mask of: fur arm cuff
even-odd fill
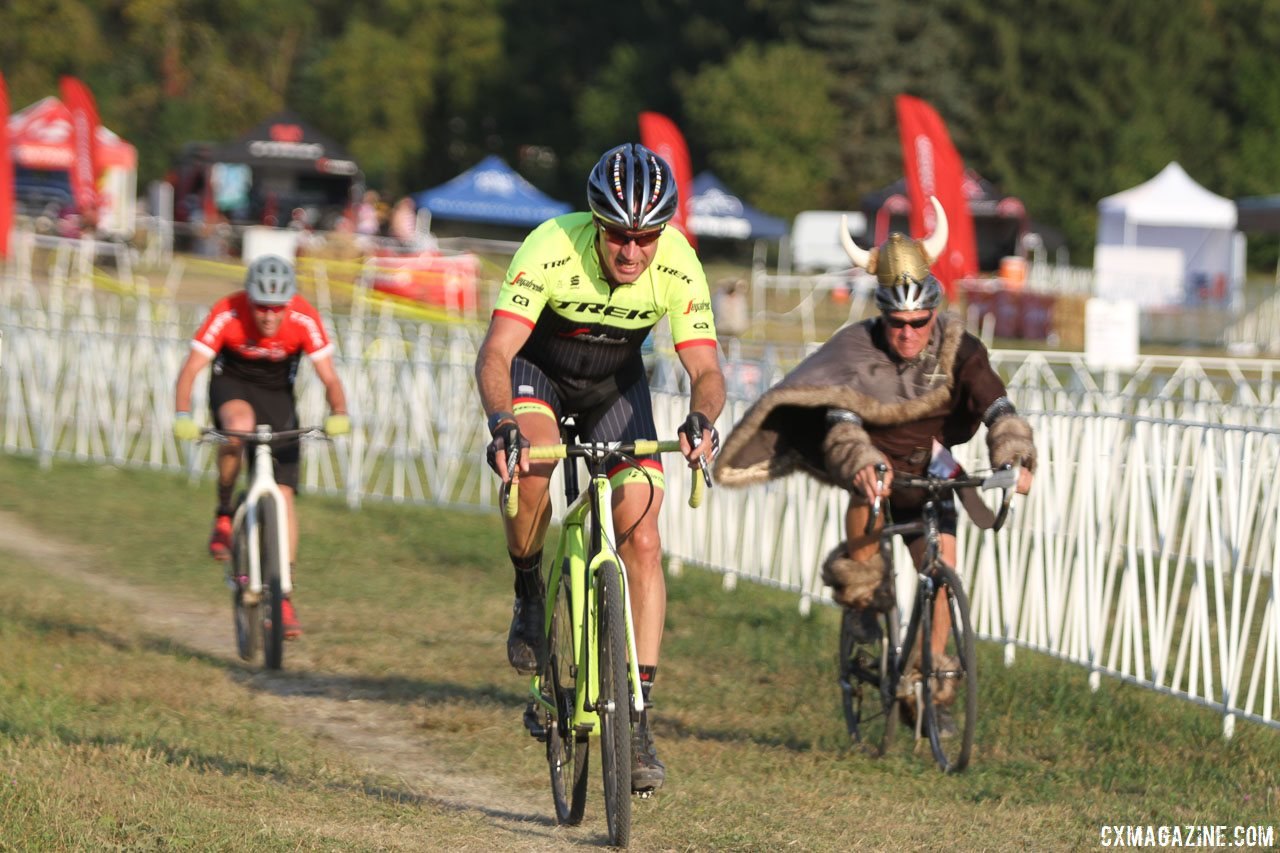
[[[872,443],[868,435],[861,425],[846,421],[840,421],[831,426],[824,439],[822,448],[825,465],[828,473],[838,484],[848,487],[858,472],[869,465],[883,462],[887,464],[888,460]]]
[[[1028,421],[1019,415],[1008,414],[998,418],[990,425],[987,435],[987,441],[992,467],[998,467],[1008,463],[1022,466],[1034,472],[1036,464],[1036,451],[1033,441],[1032,429]]]

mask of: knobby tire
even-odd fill
[[[600,564],[598,572],[599,668],[600,693],[597,710],[600,719],[601,753],[604,781],[605,804],[610,842],[613,846],[626,847],[629,842],[631,819],[631,696],[629,685],[628,650],[624,604],[619,566],[614,562],[607,561]]]
[[[970,620],[968,600],[958,577],[950,567],[940,566],[936,574],[935,596],[947,596],[952,622],[942,659],[933,654],[929,635],[925,633],[920,639],[922,646],[921,664],[924,710],[924,729],[936,762],[946,772],[962,772],[970,761],[977,720],[977,678],[974,636]],[[950,737],[942,737],[937,724],[937,715],[940,704],[948,707],[956,726],[956,733]],[[954,690],[954,697],[945,702],[940,702],[939,690]],[[926,628],[932,627],[932,602],[928,603],[930,617],[925,623]]]
[[[280,528],[277,517],[277,508],[272,500],[263,500],[258,504],[259,520],[259,555],[264,598],[262,610],[265,667],[270,670],[280,670],[283,664],[284,628],[282,615],[283,599],[280,558]]]
[[[552,605],[551,617],[541,682],[544,695],[555,708],[554,712],[544,713],[544,721],[547,734],[546,750],[557,822],[563,825],[578,825],[584,816],[588,780],[589,738],[574,731],[572,725],[577,686],[577,668],[574,657],[568,562],[566,558]]]

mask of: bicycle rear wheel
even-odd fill
[[[276,671],[282,667],[283,657],[284,627],[282,613],[283,599],[280,559],[280,530],[275,503],[271,500],[264,500],[258,505],[259,517],[259,550],[263,595],[261,608],[263,628],[265,667]]]
[[[896,606],[887,612],[880,613],[843,608],[839,650],[839,669],[843,708],[848,732],[853,741],[869,754],[879,758],[891,747],[898,722],[896,691],[897,674],[895,644],[899,634],[898,612]]]
[[[249,548],[244,526],[240,525],[234,530],[229,564],[230,582],[232,589],[233,617],[238,657],[245,661],[252,661],[262,643],[262,624],[259,601],[255,600],[251,603],[246,600],[246,579],[248,575]]]
[[[545,712],[546,748],[557,822],[566,825],[576,825],[581,822],[585,809],[590,738],[574,731],[572,724],[577,686],[577,668],[574,655],[567,559],[552,606],[551,620],[541,681],[544,698],[554,706],[554,712]]]
[[[970,758],[977,718],[977,677],[974,641],[967,597],[955,572],[947,566],[941,566],[936,573],[934,597],[946,595],[951,625],[942,655],[934,653],[930,640],[933,618],[933,600],[925,608],[924,630],[921,637],[921,674],[925,732],[937,764],[945,772],[960,772],[966,768]],[[945,724],[948,714],[955,727]]]
[[[599,633],[598,638],[598,655],[600,690],[596,709],[600,719],[601,755],[604,778],[605,805],[610,842],[612,846],[625,847],[629,842],[631,815],[631,718],[626,618],[619,566],[613,560],[600,563],[597,580]]]

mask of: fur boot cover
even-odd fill
[[[1033,441],[1032,428],[1026,419],[1018,415],[1009,414],[997,419],[988,429],[987,440],[992,467],[999,467],[1007,463],[1020,465],[1034,472],[1036,464],[1036,451]]]
[[[827,556],[822,565],[822,576],[824,583],[832,588],[833,599],[842,606],[858,609],[888,610],[894,604],[895,596],[891,578],[886,577],[883,560],[879,552],[868,560],[854,560],[847,555],[846,544],[842,542]]]

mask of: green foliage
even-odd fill
[[[687,133],[699,138],[709,151],[710,164],[730,186],[737,187],[750,202],[774,213],[790,216],[810,206],[830,176],[832,139],[840,117],[828,94],[836,82],[822,60],[794,43],[764,47],[749,44],[733,54],[723,65],[708,66],[699,74],[686,80],[683,86]]]
[[[926,99],[939,112],[965,162],[1026,203],[1033,218],[1066,231],[1075,257],[1085,257],[1094,237],[1097,199],[1150,177],[1172,159],[1220,195],[1264,194],[1280,189],[1280,160],[1272,152],[1280,127],[1280,90],[1274,84],[1275,57],[1280,50],[1280,6],[1269,0],[1121,3],[1110,0],[748,0],[682,0],[617,7],[580,0],[521,3],[506,0],[381,0],[359,4],[326,0],[11,0],[0,7],[0,57],[15,109],[56,92],[60,74],[79,75],[95,91],[103,121],[139,146],[141,184],[162,176],[185,142],[231,140],[275,110],[290,106],[352,150],[373,187],[397,194],[447,179],[491,151],[501,153],[557,197],[579,199],[584,172],[604,148],[637,136],[636,113],[662,111],[685,130],[696,170],[712,166],[757,206],[785,215],[806,207],[856,205],[861,195],[902,175],[893,98],[905,92]]]

